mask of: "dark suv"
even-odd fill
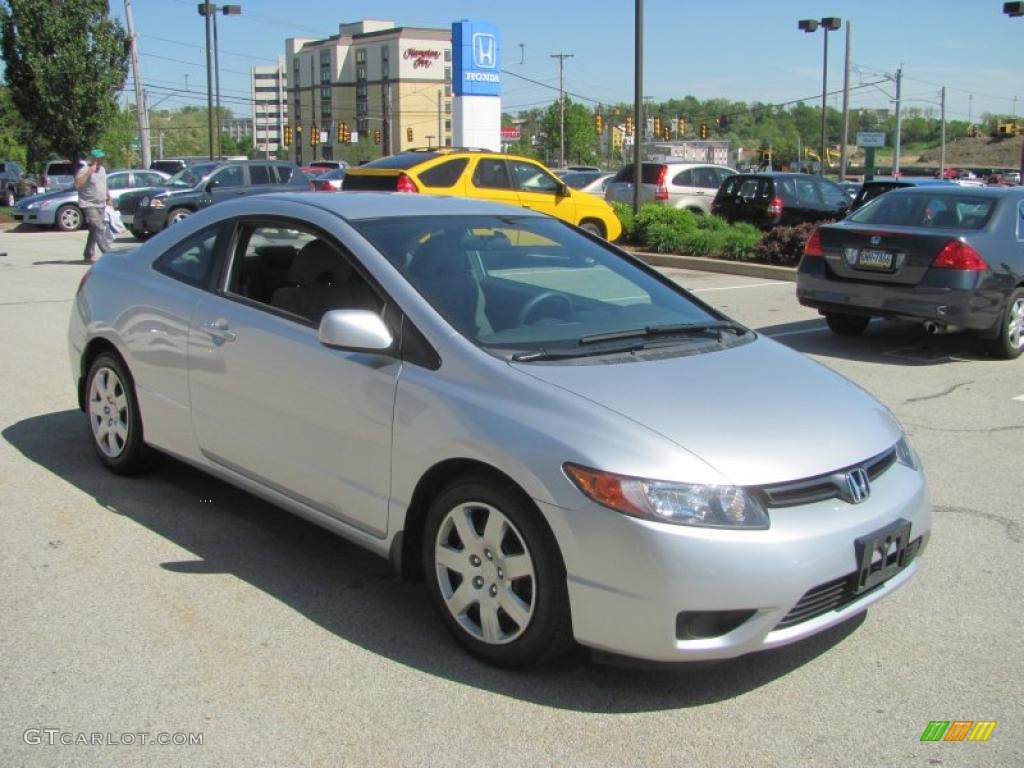
[[[851,206],[850,198],[838,184],[820,176],[785,172],[735,174],[723,182],[711,206],[712,213],[733,222],[742,221],[764,228],[808,222],[842,219]]]
[[[187,167],[173,176],[165,187],[156,187],[124,195],[118,200],[118,208],[125,224],[137,238],[144,239],[204,208],[223,200],[247,195],[278,191],[285,187],[292,191],[309,190],[310,179],[295,165],[287,162],[267,160],[251,160],[216,163],[202,163]]]
[[[877,177],[869,181],[866,181],[861,187],[854,199],[851,207],[851,211],[859,208],[876,197],[894,189],[916,186],[929,186],[933,185],[950,186],[954,182],[944,179],[940,179],[917,177]]]

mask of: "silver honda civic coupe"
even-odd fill
[[[920,462],[890,411],[847,379],[727,318],[621,250],[555,219],[515,207],[420,194],[259,195],[219,204],[160,234],[134,251],[107,254],[82,278],[70,320],[69,349],[74,381],[98,459],[113,472],[127,474],[149,467],[154,454],[168,453],[385,556],[405,576],[422,578],[443,622],[468,651],[496,665],[523,668],[555,657],[576,642],[617,655],[660,661],[723,659],[793,643],[853,617],[912,578],[931,528],[930,503]]]

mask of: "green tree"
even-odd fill
[[[565,102],[565,158],[567,162],[589,164],[595,163],[598,157],[599,147],[599,139],[594,129],[594,113],[582,105],[573,103],[567,96]],[[543,121],[543,147],[549,162],[555,162],[559,159],[561,128],[560,106],[556,100],[546,111]]]
[[[75,159],[97,143],[118,112],[116,96],[124,84],[127,73],[128,37],[117,21],[110,18],[107,0],[4,0],[0,5],[0,40],[6,68],[5,75],[13,103],[25,122],[28,133],[30,156],[49,151]],[[29,159],[40,163],[45,157],[36,156]]]

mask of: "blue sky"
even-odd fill
[[[871,83],[903,67],[905,107],[937,108],[940,86],[947,86],[947,114],[950,119],[978,118],[984,112],[1024,115],[1024,19],[1003,15],[1002,0],[835,0],[828,2],[744,0],[648,0],[644,4],[644,92],[657,101],[688,95],[777,103],[805,98],[820,99],[823,34],[805,34],[796,28],[798,19],[837,16],[852,23],[852,84]],[[248,114],[249,66],[274,62],[288,37],[325,37],[336,33],[338,24],[366,18],[388,19],[404,26],[449,27],[453,20],[473,18],[498,24],[503,36],[503,68],[546,87],[506,74],[503,85],[503,110],[510,111],[547,105],[557,98],[558,62],[551,53],[572,53],[565,65],[565,89],[585,103],[633,102],[633,3],[628,0],[570,0],[473,3],[447,0],[387,2],[300,0],[293,5],[277,0],[240,0],[242,16],[221,17],[218,23],[222,102],[240,116]],[[205,105],[205,29],[194,0],[132,0],[145,83],[150,91],[151,106]],[[893,89],[890,82],[853,91],[852,107],[888,107]],[[829,35],[829,90],[841,88],[845,31]],[[124,21],[124,1],[111,0],[111,13]]]

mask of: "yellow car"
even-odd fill
[[[342,191],[387,191],[449,195],[494,201],[527,208],[554,216],[611,241],[618,239],[622,231],[620,221],[609,204],[598,197],[572,189],[537,162],[528,158],[479,150],[458,150],[432,149],[410,151],[376,160],[347,170],[342,185]]]

